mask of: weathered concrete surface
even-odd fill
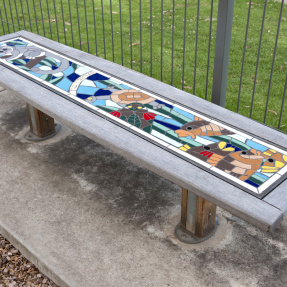
[[[40,270],[61,286],[232,286],[287,286],[287,220],[285,219],[273,234],[265,233],[224,211],[219,209],[220,225],[217,234],[207,242],[192,246],[179,243],[174,237],[173,231],[179,217],[180,205],[180,188],[164,179],[146,170],[135,165],[94,142],[65,128],[54,138],[42,143],[31,143],[24,140],[24,134],[29,129],[25,104],[7,91],[1,91],[0,99],[0,232],[16,246],[29,259],[38,266]]]

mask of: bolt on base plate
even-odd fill
[[[45,137],[40,137],[33,133],[29,130],[25,135],[26,136],[24,136],[26,140],[36,142],[43,141],[53,137],[57,134],[58,134],[61,129],[61,125],[58,123],[56,123],[55,126],[55,132]]]
[[[175,232],[176,237],[182,242],[188,244],[196,244],[204,241],[208,239],[214,235],[218,227],[218,219],[216,216],[215,223],[215,227],[210,233],[203,237],[198,237],[186,230],[180,226],[180,222],[176,227]]]

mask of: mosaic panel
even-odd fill
[[[251,135],[243,133],[231,127],[216,121],[155,94],[150,93],[121,80],[111,76],[22,38],[18,38],[0,43],[0,63],[1,63],[34,80],[59,92],[69,99],[119,123],[127,129],[144,137],[187,160],[203,168],[250,193],[260,197],[265,194],[286,178],[287,168],[287,152],[274,146],[259,140]]]

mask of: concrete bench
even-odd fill
[[[287,210],[287,153],[286,148],[287,136],[266,126],[146,76],[118,65],[26,31],[21,31],[0,37],[0,85],[13,91],[27,102],[30,121],[30,132],[27,137],[36,140],[52,136],[57,132],[54,123],[55,119],[117,153],[175,183],[182,187],[182,204],[181,221],[175,230],[179,239],[185,242],[199,242],[211,236],[217,228],[216,206],[219,206],[266,231],[271,231],[279,224]]]

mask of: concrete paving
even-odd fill
[[[174,229],[179,220],[181,191],[180,187],[130,162],[100,145],[64,127],[57,136],[44,142],[34,143],[25,140],[24,135],[28,128],[28,120],[25,104],[10,92],[0,89],[0,232],[45,274],[61,286],[209,286],[248,286],[279,287],[287,286],[287,222],[286,218],[272,234],[263,232],[240,219],[221,209],[218,210],[220,224],[216,235],[207,241],[196,245],[188,245],[178,242],[174,235]]]

